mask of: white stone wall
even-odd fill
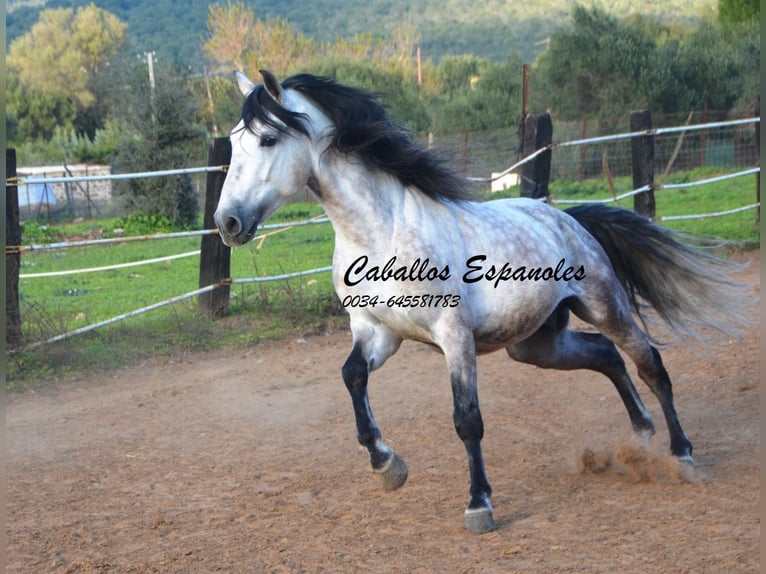
[[[64,166],[22,167],[17,168],[18,177],[23,180],[28,177],[41,178],[107,175],[111,173],[109,165],[97,165],[77,164],[64,167]],[[77,203],[85,203],[87,197],[98,206],[109,206],[112,201],[112,183],[109,179],[105,181],[83,181],[69,183],[72,200]],[[48,189],[53,191],[57,206],[66,206],[68,201],[65,183],[48,184]],[[25,200],[24,195],[27,189],[22,184],[19,188],[19,198],[22,204]]]

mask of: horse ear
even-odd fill
[[[261,68],[260,72],[264,80],[264,86],[268,94],[277,102],[281,103],[282,93],[281,87],[277,79],[270,71]]]
[[[244,96],[248,96],[256,87],[254,83],[250,80],[242,73],[238,71],[234,71],[235,75],[239,88],[241,92]]]

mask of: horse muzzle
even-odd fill
[[[236,247],[244,245],[251,241],[255,236],[256,231],[260,218],[256,216],[244,217],[235,211],[227,212],[217,209],[214,215],[214,219],[223,243],[230,247]]]

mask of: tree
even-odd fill
[[[57,127],[67,129],[73,128],[76,116],[76,112],[62,95],[45,93],[35,88],[24,88],[17,77],[11,75],[7,80],[6,134],[8,140],[17,143],[39,139],[51,139]]]
[[[102,115],[103,111],[95,107],[97,102],[96,87],[97,79],[108,59],[119,50],[124,40],[126,25],[115,16],[91,4],[76,11],[68,8],[43,10],[39,19],[28,32],[11,43],[7,58],[8,74],[18,79],[20,90],[16,92],[9,92],[9,104],[17,106],[17,122],[33,124],[40,121],[23,115],[32,111],[23,100],[67,102],[76,117],[71,119],[72,113],[59,109],[59,103],[49,109],[59,114],[54,118],[63,122],[72,121],[75,127],[80,127],[92,137],[101,123],[101,118],[91,119],[88,114]],[[45,129],[34,129],[27,132],[31,135],[47,135]],[[11,100],[16,95],[22,100]]]
[[[642,29],[628,24],[598,9],[588,9],[576,4],[574,9],[572,25],[554,33],[546,50],[535,63],[545,89],[541,95],[546,98],[546,102],[560,117],[573,118],[586,114],[604,117],[624,114],[627,109],[646,106],[646,95],[643,89],[643,81],[655,52],[656,45],[652,37]]]
[[[518,120],[520,97],[520,75],[521,63],[517,57],[510,57],[503,63],[495,63],[485,59],[472,56],[451,56],[443,59],[431,72],[429,82],[433,82],[439,88],[429,87],[428,109],[431,122],[430,129],[435,132],[446,133],[467,130],[479,130],[513,126]]]
[[[255,17],[253,11],[240,2],[233,4],[229,1],[226,5],[218,4],[213,4],[209,6],[207,25],[209,36],[203,47],[206,54],[215,62],[222,66],[232,65],[236,70],[244,71],[244,56],[251,46],[251,32],[254,26]]]
[[[135,64],[115,75],[115,107],[120,113],[114,119],[120,123],[122,134],[118,142],[113,167],[117,172],[136,172],[186,168],[194,159],[201,160],[204,153],[204,131],[198,125],[198,108],[185,76],[177,69],[162,61],[155,65],[155,87],[151,87],[145,67],[141,64]],[[198,209],[197,201],[189,177],[181,176],[133,179],[118,183],[115,190],[130,211],[163,217],[180,227],[195,225]]]
[[[701,109],[705,104],[714,109],[727,109],[733,106],[737,100],[741,86],[740,70],[737,64],[732,44],[724,37],[721,28],[710,22],[703,22],[700,27],[682,41],[677,54],[677,73],[681,83],[691,92],[689,105],[690,109]]]
[[[723,24],[734,24],[746,22],[759,19],[760,11],[760,4],[761,0],[718,0],[718,7],[719,21]]]
[[[24,87],[33,88],[49,95],[58,95],[74,100],[82,109],[94,103],[95,97],[92,90],[92,82],[104,62],[121,47],[127,26],[115,16],[91,4],[76,11],[68,8],[45,10],[40,13],[40,18],[28,33],[12,42],[7,59],[8,69],[17,76]]]
[[[256,20],[253,11],[240,2],[234,4],[230,2],[225,5],[218,4],[210,6],[208,20],[209,39],[204,42],[205,53],[220,67],[233,67],[253,77],[257,75],[259,69],[266,67],[278,75],[284,75],[300,67],[304,63],[316,56],[317,46],[314,41],[294,31],[287,21],[277,18],[265,21]]]

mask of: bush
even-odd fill
[[[144,213],[135,213],[128,216],[120,218],[115,222],[115,229],[119,228],[123,230],[126,236],[145,235],[160,233],[167,233],[173,230],[173,222],[161,215]]]

